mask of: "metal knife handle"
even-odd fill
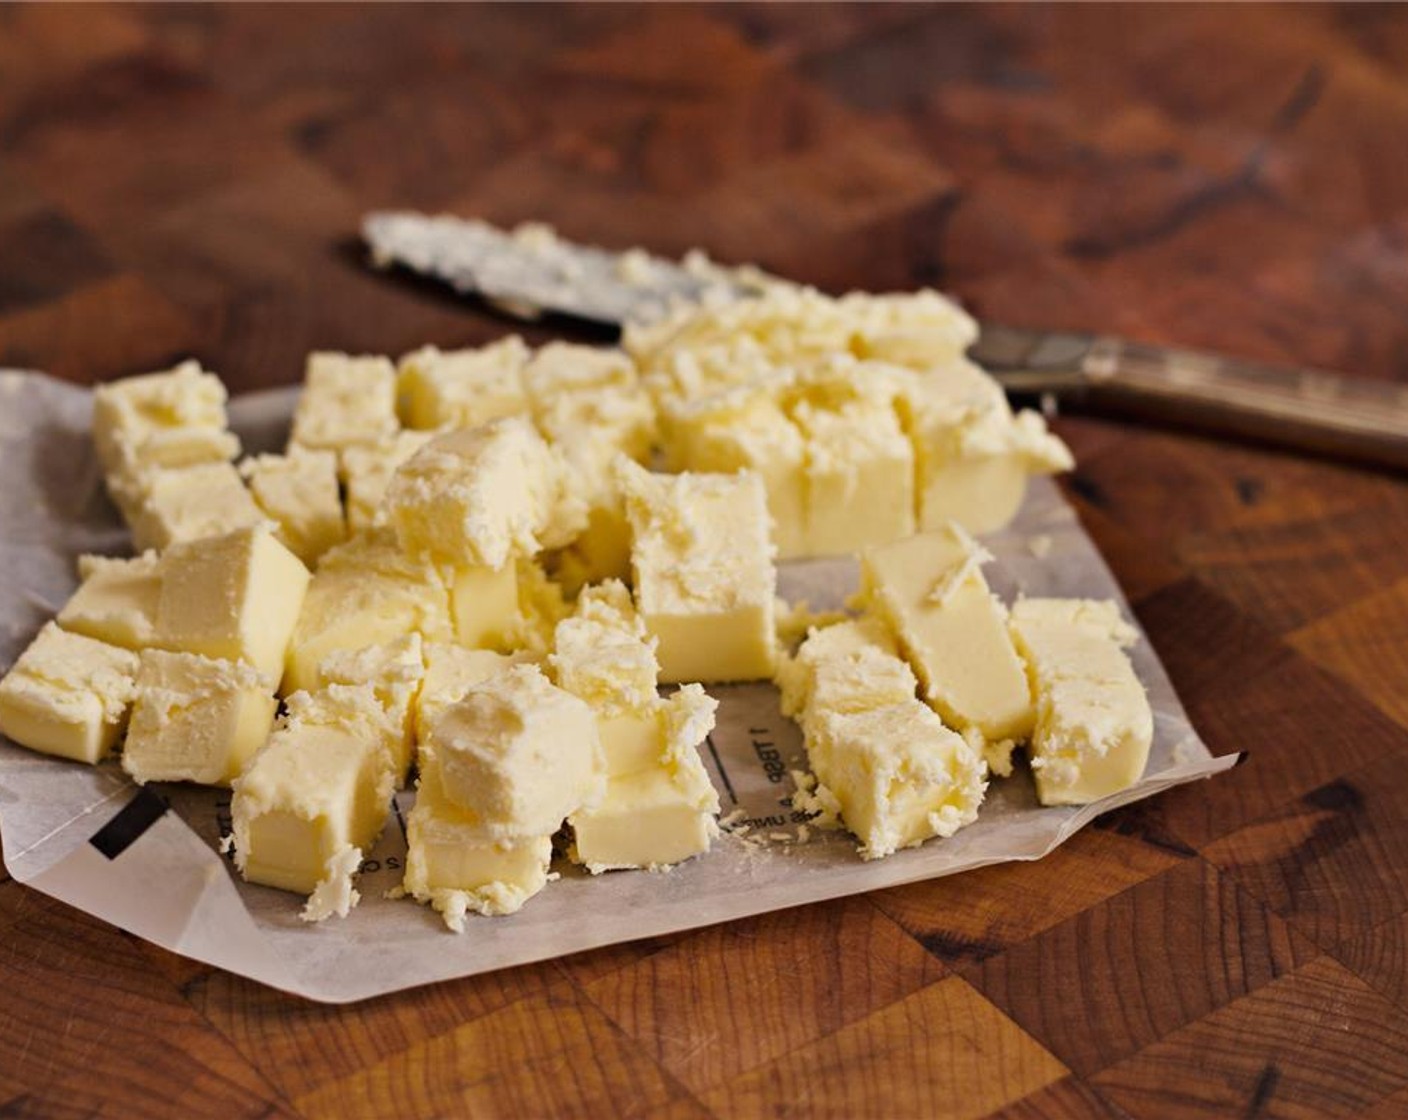
[[[1304,450],[1408,470],[1408,385],[1353,378],[1306,369],[1279,367],[1191,351],[1163,348],[1110,337],[1094,338],[1081,364],[1086,377],[1086,392],[1094,404],[1163,421],[1172,420]]]

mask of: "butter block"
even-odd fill
[[[299,451],[288,455],[262,455],[244,460],[239,469],[257,506],[276,526],[276,537],[311,569],[325,551],[346,539],[347,532],[339,490],[336,455],[330,451]]]
[[[717,832],[717,797],[701,765],[672,771],[654,767],[610,779],[601,807],[573,816],[573,859],[595,874],[611,870],[668,867],[708,851]]]
[[[130,559],[83,555],[78,562],[81,584],[58,614],[57,622],[66,630],[129,649],[138,649],[155,643],[158,606],[161,586],[161,566],[156,552],[148,552]]]
[[[497,568],[473,564],[463,565],[456,569],[450,582],[451,607],[456,638],[464,646],[507,650],[520,626],[522,616],[519,599],[518,563],[508,562]]]
[[[445,352],[429,345],[402,357],[398,363],[397,382],[400,415],[408,429],[468,428],[528,411],[528,398],[523,380],[523,369],[530,352],[520,337],[513,335],[486,346]]]
[[[1146,767],[1153,734],[1153,719],[1147,696],[1124,650],[1137,640],[1137,632],[1123,618],[1113,601],[1020,599],[1012,611],[1011,628],[1030,675],[1037,706],[1036,723],[1030,745],[1030,757],[1039,800],[1046,805],[1083,804],[1126,789],[1138,781]]]
[[[465,913],[472,911],[489,917],[515,913],[548,883],[552,847],[551,836],[505,837],[486,833],[475,817],[444,797],[434,770],[421,774],[416,802],[407,819],[408,849],[403,889],[418,901],[430,903],[443,916],[448,927],[457,932],[463,931]]]
[[[699,748],[714,725],[717,703],[698,684],[686,685],[666,700],[653,699],[647,709],[656,730],[654,757],[642,765],[619,766],[609,777],[601,803],[580,809],[569,818],[573,829],[572,858],[594,873],[627,868],[664,868],[708,851],[717,833],[718,798],[699,755]]]
[[[552,685],[535,665],[515,665],[476,684],[435,720],[422,750],[423,767],[437,774],[447,800],[476,818],[487,834],[497,837],[551,836],[571,813],[600,802],[604,771],[599,740],[592,711],[583,701]]]
[[[989,590],[980,568],[988,556],[963,529],[953,525],[865,551],[862,557],[862,597],[868,608],[889,624],[923,686],[924,696],[949,725],[961,731],[972,728],[990,741],[1026,738],[1035,719],[1027,677],[1007,630],[1007,611]]]
[[[806,439],[806,511],[805,554],[815,556],[845,555],[912,535],[915,530],[914,452],[889,401],[855,397],[847,402],[803,400],[794,408],[793,417]]]
[[[295,409],[290,444],[304,448],[339,451],[353,446],[375,444],[393,436],[400,426],[396,413],[396,372],[388,358],[377,356],[352,356],[342,353],[316,352],[308,355],[303,390]]]
[[[525,417],[511,417],[476,428],[439,434],[397,470],[384,497],[383,508],[404,550],[450,564],[472,563],[496,569],[515,558],[532,556],[542,548],[565,544],[583,525],[586,510],[569,492],[569,481],[561,463]]]
[[[269,737],[277,707],[272,681],[247,664],[149,648],[142,651],[137,680],[137,693],[122,754],[122,768],[139,784],[155,781],[186,781],[227,787]]]
[[[475,686],[514,665],[528,663],[530,659],[526,654],[508,654],[486,649],[471,649],[460,645],[441,642],[427,642],[424,646],[426,669],[415,704],[414,722],[417,742],[428,742],[434,723],[443,712],[461,699]]]
[[[1009,523],[1021,506],[1029,476],[1071,469],[1074,460],[1063,442],[1048,430],[1040,415],[1026,410],[1014,415],[999,384],[989,375],[971,362],[956,360],[918,372],[887,370],[881,374],[897,392],[897,405],[915,447],[918,521],[921,530],[937,529],[952,520],[973,533],[995,532]]]
[[[558,685],[609,715],[646,708],[657,698],[656,687],[658,665],[655,654],[656,640],[650,636],[632,601],[629,590],[618,580],[583,589],[570,617],[561,620],[556,628],[553,653],[548,657]]]
[[[369,686],[394,731],[390,740],[394,764],[393,768],[398,786],[404,783],[414,757],[416,701],[425,672],[423,643],[419,633],[411,632],[403,637],[357,649],[335,650],[318,665],[319,691],[330,685],[351,686]]]
[[[914,673],[898,655],[896,643],[887,628],[876,619],[862,618],[811,630],[795,654],[782,660],[777,675],[782,713],[805,724],[812,709],[847,714],[915,700],[918,686]]]
[[[133,376],[99,385],[94,389],[92,431],[99,458],[109,479],[124,480],[146,469],[180,467],[232,459],[239,453],[239,440],[227,430],[226,390],[217,375],[202,370],[198,362],[190,359],[170,370]]]
[[[617,580],[582,590],[572,616],[559,621],[549,661],[557,685],[590,704],[596,716],[607,773],[611,779],[657,765],[664,751],[664,729],[656,686],[659,670],[655,655],[655,643],[637,614],[627,588]]]
[[[776,581],[764,487],[756,474],[656,476],[623,458],[617,464],[633,536],[632,561],[637,608],[649,632],[656,637],[661,682],[746,680],[771,677],[775,667],[776,647],[774,618]]]
[[[400,639],[415,631],[428,641],[447,641],[453,637],[449,592],[440,572],[434,565],[403,555],[389,529],[358,534],[325,554],[310,582],[289,641],[283,685],[284,692],[317,689],[320,665],[336,651],[353,650]]]
[[[807,472],[807,440],[784,410],[779,396],[787,380],[771,376],[700,399],[666,407],[667,461],[674,470],[718,473],[753,472],[763,480],[777,553],[783,558],[808,555]]]
[[[244,661],[275,681],[283,671],[285,654],[309,584],[309,573],[299,560],[276,540],[266,524],[216,537],[173,545],[165,554],[157,617],[158,644],[163,648],[232,661]]]
[[[435,432],[404,430],[379,443],[348,447],[339,455],[339,470],[345,487],[345,510],[349,530],[354,533],[375,527],[380,523],[380,506],[386,490],[397,468],[409,459],[435,436]]]
[[[980,754],[962,737],[945,727],[935,712],[916,700],[851,713],[817,710],[809,722],[807,743],[810,760],[819,783],[836,798],[846,827],[859,839],[862,858],[876,859],[936,836],[945,838],[975,820],[985,791],[986,766]]]
[[[136,691],[138,654],[79,634],[65,632],[52,622],[45,625],[0,682],[0,732],[19,744],[41,752],[94,764],[109,753],[126,725]]]
[[[373,724],[354,721],[349,724],[310,722],[291,711],[233,784],[232,813],[236,865],[248,881],[308,895],[346,882],[383,827],[388,814],[393,782],[385,741]],[[357,899],[348,886],[336,892],[349,904]],[[310,918],[324,916],[318,910],[304,912]]]
[[[173,544],[221,535],[242,528],[263,524],[266,518],[246,488],[233,464],[219,461],[178,468],[156,468],[144,471],[124,492],[122,504],[132,532],[134,545],[137,550],[164,549]]]

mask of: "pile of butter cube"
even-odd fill
[[[622,350],[553,343],[534,352],[517,337],[454,353],[427,347],[400,358],[311,354],[285,454],[244,458],[227,424],[223,384],[195,363],[105,384],[94,393],[93,435],[109,491],[133,532],[134,558],[80,557],[78,590],[0,681],[0,732],[34,750],[95,764],[120,747],[120,765],[137,783],[183,781],[232,788],[233,859],[246,880],[306,895],[309,920],[350,911],[357,868],[387,822],[395,790],[414,784],[403,891],[462,929],[466,914],[509,915],[550,882],[554,857],[600,871],[668,867],[707,852],[718,834],[718,800],[698,753],[715,720],[705,683],[775,679],[784,711],[801,724],[812,769],[795,802],[846,826],[868,859],[947,835],[975,820],[990,777],[1011,774],[1013,747],[1025,745],[1043,804],[1089,802],[1139,780],[1153,735],[1149,706],[1124,650],[1135,635],[1113,604],[1068,600],[997,601],[985,583],[977,535],[1003,526],[1019,508],[1029,475],[1069,468],[1070,454],[1036,414],[1012,412],[999,386],[962,356],[975,326],[955,305],[934,294],[834,297],[782,286],[757,299],[707,302],[626,334]],[[776,559],[862,553],[859,617],[817,626],[792,650],[779,641]]]

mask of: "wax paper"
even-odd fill
[[[716,727],[701,752],[720,797],[725,831],[709,854],[667,871],[590,874],[558,857],[558,878],[513,917],[468,917],[462,934],[451,933],[432,909],[385,896],[399,885],[405,854],[403,820],[415,795],[401,792],[382,838],[365,861],[357,884],[363,901],[348,917],[311,924],[301,920],[302,897],[242,882],[218,841],[228,829],[229,792],[177,784],[149,786],[171,806],[115,855],[97,836],[121,811],[141,818],[138,790],[114,760],[94,767],[33,754],[0,738],[0,822],[6,867],[15,879],[179,954],[315,1000],[346,1003],[420,985],[1015,860],[1038,860],[1104,811],[1228,769],[1237,756],[1213,757],[1194,731],[1147,637],[1131,653],[1155,713],[1155,738],[1145,775],[1138,786],[1085,807],[1039,807],[1027,769],[992,782],[978,821],[957,834],[877,861],[862,861],[847,833],[811,827],[789,806],[794,771],[807,769],[799,730],[779,713],[777,691],[768,683],[710,687],[721,703]],[[89,435],[90,392],[40,375],[0,371],[0,666],[8,667],[76,585],[74,560],[80,552],[127,554],[129,538],[103,489]],[[1017,594],[1118,598],[1133,622],[1116,583],[1054,483],[1036,479],[1013,527],[984,541],[996,558],[987,572],[996,592],[1009,600]],[[839,608],[856,584],[855,562],[810,560],[781,565],[779,593],[818,609]],[[291,388],[232,401],[231,422],[250,452],[282,448],[295,396]]]

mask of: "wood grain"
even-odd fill
[[[287,6],[0,6],[0,361],[87,383],[197,356],[239,391],[294,382],[313,347],[383,352],[478,343],[517,328],[436,288],[369,272],[354,239],[359,215],[376,206],[443,208],[508,222],[544,217],[587,241],[753,261],[835,290],[940,285],[994,321],[1104,331],[1408,382],[1408,12],[1393,6]],[[1065,484],[1213,751],[1248,753],[1236,771],[1108,816],[1051,857],[330,1009],[290,998],[138,942],[0,876],[0,1115],[632,1115],[686,1120],[729,1115],[1116,1117],[1408,1115],[1408,834],[1402,822],[1408,723],[1408,485],[1400,478],[1186,434],[1073,414],[1055,421],[1080,460]]]

